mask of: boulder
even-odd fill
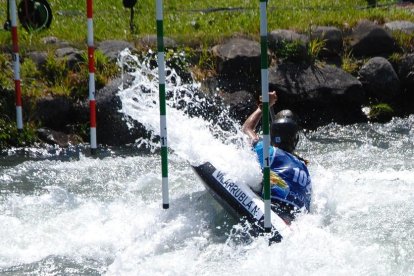
[[[278,94],[278,102],[277,109],[292,109],[301,119],[301,125],[310,128],[314,128],[329,123],[333,121],[344,124],[360,122],[367,119],[360,108],[365,102],[365,93],[360,82],[354,77],[341,69],[334,66],[328,65],[320,67],[316,66],[290,64],[280,64],[270,68],[269,73],[269,82],[270,90],[276,90]]]
[[[62,48],[59,48],[55,50],[55,55],[58,59],[62,59],[66,60],[67,65],[69,69],[73,69],[77,64],[84,60],[83,56],[82,55],[82,51],[72,47],[66,47]]]
[[[407,90],[412,91],[413,91],[414,94],[414,54],[408,54],[403,56],[398,64],[397,74],[401,82],[402,87]]]
[[[229,91],[239,91],[245,89],[257,89],[260,80],[261,56],[260,44],[258,42],[242,38],[233,38],[224,43],[217,45],[212,48],[212,52],[217,61],[217,72],[219,76],[219,86]]]
[[[408,34],[412,34],[414,31],[414,23],[409,21],[392,21],[384,24],[385,29],[391,31],[400,31]]]
[[[306,45],[309,41],[308,37],[306,35],[300,34],[292,30],[280,29],[279,30],[275,30],[271,31],[268,35],[268,39],[269,47],[270,49],[274,49],[279,44],[285,42],[292,42],[299,41],[302,45],[306,47]]]
[[[253,111],[253,110],[257,108],[258,98],[257,96],[248,91],[243,90],[232,93],[220,93],[220,97],[225,105],[229,106],[229,115],[235,120],[242,124]]]
[[[36,130],[36,133],[39,139],[44,142],[48,144],[57,145],[61,147],[69,147],[67,146],[78,144],[83,142],[81,138],[79,136],[72,134],[67,134],[63,132],[57,131],[51,129],[45,128],[40,128]]]
[[[42,37],[42,42],[47,45],[54,45],[58,48],[70,47],[70,44],[68,42],[64,41],[61,40],[56,37],[52,36],[48,36],[43,38]]]
[[[44,127],[52,129],[58,131],[64,132],[68,131],[67,126],[75,124],[79,121],[79,113],[76,109],[71,99],[67,97],[63,96],[47,96],[38,100],[35,111],[35,118],[41,122]]]
[[[364,21],[359,22],[352,32],[350,36],[350,49],[352,53],[355,57],[365,57],[386,56],[399,51],[398,47],[396,42],[388,31],[387,31],[381,26],[373,22],[364,20]]]
[[[290,30],[280,29],[271,31],[268,35],[268,46],[271,51],[275,53],[277,58],[282,59],[286,59],[297,60],[295,61],[306,59],[307,55],[307,45],[309,41],[308,37],[304,35],[296,33],[297,32]],[[286,44],[295,44],[296,48],[292,51],[296,51],[293,53],[287,53],[286,47],[292,50],[292,47],[287,47]],[[290,55],[289,57],[285,57],[284,55]]]
[[[405,113],[414,113],[414,104],[413,106],[414,98],[414,54],[407,54],[409,55],[404,55],[398,63],[397,68],[397,74],[400,80],[401,84],[401,93],[402,93],[400,101]]]
[[[339,28],[328,26],[317,26],[311,33],[311,39],[318,39],[324,42],[324,47],[320,53],[321,56],[327,57],[334,56],[338,56],[342,53],[343,49],[343,36],[342,32]]]
[[[157,36],[155,35],[146,35],[137,40],[137,44],[143,47],[144,48],[157,49]],[[173,49],[177,48],[178,44],[177,43],[174,39],[167,37],[164,36],[164,47]]]
[[[386,59],[382,57],[374,57],[367,61],[361,68],[358,73],[360,80],[366,92],[368,97],[375,101],[382,102],[388,102],[392,101],[399,95],[400,91],[400,81],[393,67],[390,62]]]
[[[122,83],[122,79],[119,78],[112,81],[103,88],[98,91],[96,95],[97,137],[98,144],[117,146],[134,143],[139,137],[149,137],[148,134],[143,125],[119,112],[122,106],[119,96],[117,94],[119,91],[119,87]],[[127,122],[134,127],[129,128]]]
[[[127,48],[131,50],[131,51],[135,51],[136,50],[133,44],[129,42],[125,41],[117,40],[108,40],[102,42],[98,44],[96,49],[100,51],[111,61],[117,61],[119,53],[123,50]]]
[[[27,55],[27,57],[31,59],[36,65],[36,67],[40,69],[44,67],[46,63],[47,59],[47,53],[42,51],[32,51],[34,52],[29,52]]]

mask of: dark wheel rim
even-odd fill
[[[44,29],[49,28],[52,20],[52,12],[50,6],[48,2],[44,0],[28,0],[26,5],[24,1],[21,1],[18,7],[18,13],[19,19],[22,25],[26,30],[31,31],[35,31]]]

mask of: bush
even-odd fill
[[[382,122],[386,122],[392,119],[392,118],[394,114],[394,110],[389,104],[385,103],[381,103],[370,106],[370,110],[368,116],[372,121]]]
[[[34,125],[28,124],[24,127],[23,131],[19,132],[16,126],[16,123],[11,121],[7,118],[0,118],[0,149],[3,149],[13,147],[20,147],[33,145],[37,141],[38,141]]]

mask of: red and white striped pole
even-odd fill
[[[21,92],[20,69],[19,47],[18,44],[17,20],[17,15],[16,0],[9,0],[11,24],[11,31],[13,47],[13,58],[14,80],[15,84],[16,104],[16,108],[17,130],[22,131],[23,130],[22,107]]]
[[[93,0],[87,0],[87,40],[88,50],[89,84],[89,94],[90,116],[90,141],[91,153],[95,154],[97,149],[96,126],[96,111],[95,88],[95,75],[94,46],[93,23]]]

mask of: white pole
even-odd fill
[[[160,115],[160,125],[161,147],[162,176],[162,188],[163,208],[168,210],[169,206],[168,176],[168,153],[167,132],[166,109],[165,74],[165,64],[164,49],[163,26],[163,0],[156,0],[156,14],[157,36],[158,65],[159,83],[159,93]]]
[[[14,80],[15,84],[16,106],[16,113],[17,129],[21,132],[23,129],[22,108],[21,91],[20,68],[20,64],[19,49],[18,42],[17,19],[17,15],[16,0],[9,0],[11,24],[11,31],[13,47],[13,58]]]
[[[270,165],[269,150],[270,144],[269,125],[270,127],[269,118],[269,106],[268,61],[267,51],[268,47],[267,28],[267,14],[266,10],[267,4],[267,0],[260,0],[260,28],[261,60],[261,83],[263,111],[262,113],[263,131],[263,167],[264,199],[265,206],[264,223],[265,232],[271,232],[271,216],[270,183]]]
[[[93,0],[87,0],[87,34],[88,56],[89,78],[89,95],[90,117],[90,146],[92,154],[96,154],[97,148],[96,123],[96,110],[95,87],[95,72],[94,49],[94,45],[93,22]]]

